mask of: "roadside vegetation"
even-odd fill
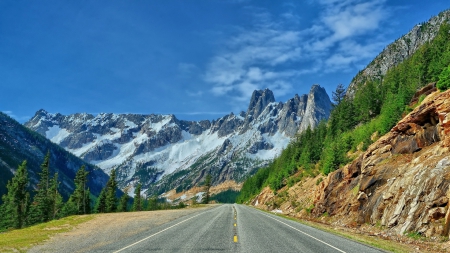
[[[348,163],[354,158],[353,154],[364,151],[378,138],[388,132],[404,115],[412,110],[409,104],[411,99],[417,90],[430,83],[437,83],[438,89],[443,90],[450,88],[450,25],[444,22],[435,38],[421,47],[409,58],[387,72],[384,76],[380,75],[372,79],[361,80],[358,84],[354,96],[346,96],[346,89],[340,83],[332,94],[333,109],[327,122],[321,122],[314,130],[308,129],[297,136],[278,157],[268,167],[260,169],[256,174],[246,180],[237,199],[237,203],[243,203],[253,198],[266,186],[276,191],[287,185],[291,186],[295,183],[301,181],[303,177],[314,177],[320,174],[326,175]]]
[[[128,196],[127,192],[118,198],[120,192],[117,187],[116,172],[112,171],[109,179],[98,197],[92,195],[88,187],[88,172],[83,165],[77,172],[74,179],[75,189],[68,199],[64,201],[59,190],[58,172],[50,177],[50,153],[47,153],[41,166],[41,170],[38,174],[39,178],[37,185],[37,189],[30,189],[30,181],[27,168],[27,161],[23,161],[18,167],[17,171],[13,178],[7,183],[7,193],[2,196],[3,203],[0,206],[0,232],[23,228],[38,224],[60,219],[64,217],[76,215],[81,215],[93,213],[105,213],[135,211],[145,211],[182,208],[187,206],[183,203],[173,205],[165,201],[154,196],[147,199],[141,195],[141,184],[138,184],[134,192],[134,200]]]

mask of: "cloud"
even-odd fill
[[[257,21],[253,27],[245,29],[240,28],[238,33],[233,36],[229,40],[224,46],[224,50],[211,59],[203,76],[205,81],[213,85],[209,91],[216,96],[232,95],[230,103],[240,103],[243,105],[247,103],[250,96],[255,89],[262,89],[268,87],[274,87],[274,91],[278,91],[283,94],[292,89],[291,79],[300,72],[285,67],[290,63],[300,60],[302,51],[300,47],[300,32],[290,29],[284,29],[281,24],[273,21],[271,15],[267,12],[260,9],[251,8],[253,18]]]
[[[385,6],[386,0],[374,0],[370,1],[356,0],[321,0],[309,2],[318,6],[322,10],[310,26],[299,28],[301,19],[295,12],[295,4],[286,12],[276,17],[263,8],[246,7],[254,21],[251,27],[239,27],[223,46],[223,50],[212,57],[203,74],[203,79],[211,85],[210,92],[217,96],[230,96],[230,102],[237,106],[246,104],[254,89],[270,88],[274,91],[275,95],[280,96],[291,93],[294,82],[298,84],[298,77],[307,74],[312,74],[320,72],[329,73],[340,71],[351,71],[361,67],[367,60],[374,57],[384,45],[382,24],[391,13]]]
[[[196,65],[189,63],[179,63],[178,66],[178,71],[180,75],[185,77],[190,76],[197,73],[199,69],[198,68]]]

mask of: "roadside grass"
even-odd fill
[[[258,210],[278,216],[318,229],[327,232],[343,237],[350,239],[357,242],[390,252],[399,253],[407,253],[413,250],[409,247],[397,242],[384,239],[377,237],[359,234],[356,234],[344,231],[338,230],[333,229],[323,224],[302,220],[283,214],[275,213],[253,207]]]
[[[0,233],[0,252],[26,252],[28,248],[43,242],[56,234],[66,232],[72,230],[76,226],[92,219],[97,215],[80,215],[76,216],[71,216],[56,220],[21,229],[18,229]]]

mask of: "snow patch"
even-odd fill
[[[70,131],[69,133],[66,129],[62,129],[57,125],[55,125],[51,127],[46,131],[46,137],[52,141],[53,142],[57,144],[61,143],[64,139],[70,135]]]

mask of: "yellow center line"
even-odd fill
[[[236,235],[234,237],[234,242],[237,243],[238,241],[238,239]]]

